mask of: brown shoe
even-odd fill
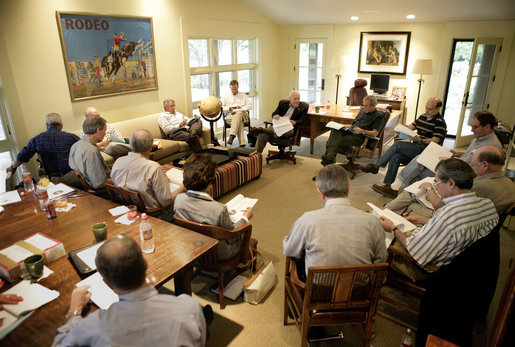
[[[367,164],[361,164],[359,165],[359,169],[364,172],[369,173],[377,174],[379,169],[374,163],[369,163]]]
[[[392,189],[390,185],[384,185],[380,186],[375,184],[373,186],[372,184],[372,189],[376,192],[381,194],[386,197],[393,199],[397,197],[399,191]]]
[[[229,139],[227,140],[227,144],[232,145],[235,138],[235,135],[230,135]]]
[[[262,133],[264,132],[264,128],[258,127],[256,127],[251,129],[251,133],[256,136],[257,136]]]

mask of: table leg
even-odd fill
[[[193,265],[190,265],[182,270],[174,276],[175,295],[177,296],[181,294],[186,294],[191,295],[192,293],[191,283],[193,276]]]
[[[310,134],[310,154],[313,154],[314,148],[315,132],[315,128],[316,122],[319,120],[315,119],[311,119],[311,122],[310,127],[311,125]]]

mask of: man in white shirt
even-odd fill
[[[226,120],[231,125],[230,132],[230,136],[227,142],[231,146],[235,138],[237,135],[240,147],[245,146],[244,128],[244,124],[249,121],[249,115],[248,111],[252,108],[252,106],[246,94],[238,91],[239,85],[237,80],[232,80],[230,83],[230,92],[226,93],[222,99],[223,111],[227,113]]]
[[[166,135],[167,139],[188,142],[193,152],[197,153],[202,151],[199,136],[202,130],[202,124],[199,118],[189,118],[180,113],[175,111],[175,100],[167,98],[163,102],[164,112],[162,112],[158,119],[158,124],[162,130]]]

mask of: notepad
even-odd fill
[[[436,167],[439,162],[441,157],[448,158],[452,157],[452,153],[448,150],[434,142],[431,142],[417,158],[417,162],[423,165],[427,168],[434,172]]]
[[[253,207],[258,201],[258,199],[247,198],[242,195],[243,194],[239,194],[228,202],[226,204],[231,219],[234,223],[240,220],[243,216],[244,211],[249,207]]]
[[[100,274],[97,272],[92,275],[88,277],[84,280],[76,284],[76,287],[87,285],[91,286],[88,290],[91,294],[90,300],[97,305],[100,309],[107,309],[114,303],[119,301],[118,295],[110,288],[106,284]]]
[[[416,225],[413,224],[403,217],[386,208],[387,209],[381,209],[369,202],[366,203],[372,208],[372,213],[377,217],[385,217],[391,220],[398,229],[402,232],[407,232],[416,229]]]

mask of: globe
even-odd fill
[[[217,117],[220,113],[222,108],[221,102],[215,97],[213,96],[209,96],[202,100],[199,107],[200,113],[205,117],[209,118],[213,118]]]

